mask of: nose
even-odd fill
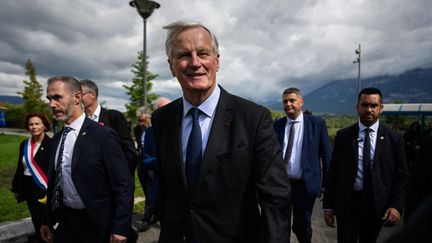
[[[191,61],[190,63],[191,67],[196,68],[196,69],[200,67],[201,65],[200,59],[198,55],[196,54],[198,53],[193,53],[191,56]]]
[[[52,108],[56,107],[55,106],[55,102],[52,98],[50,101],[49,99],[49,106]]]

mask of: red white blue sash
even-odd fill
[[[35,161],[33,156],[35,144],[34,140],[30,138],[25,142],[24,147],[24,157],[26,164],[26,165],[30,172],[32,176],[32,177],[36,183],[42,190],[46,191],[48,182],[46,175],[44,173]]]

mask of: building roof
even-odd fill
[[[384,108],[383,109],[383,115],[415,115],[413,116],[421,115],[432,115],[432,103],[408,103],[404,104],[383,104]]]

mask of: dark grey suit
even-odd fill
[[[182,99],[178,99],[156,111],[153,116],[153,120],[157,153],[159,180],[159,196],[158,200],[160,212],[161,230],[159,242],[184,242],[185,236],[192,235],[197,242],[216,243],[241,242],[271,242],[278,243],[289,242],[290,234],[289,212],[290,192],[289,181],[283,164],[281,152],[272,127],[272,120],[268,110],[253,103],[227,93],[222,87],[220,96],[206,149],[203,155],[198,183],[195,193],[190,193],[187,188],[181,147],[182,118],[183,110]]]

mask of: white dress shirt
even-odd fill
[[[88,118],[92,119],[93,121],[98,122],[99,120],[101,109],[101,105],[100,107],[99,103],[96,109],[92,115],[88,115]]]
[[[363,150],[365,138],[365,129],[368,127],[364,126],[361,122],[358,122],[359,128],[359,132],[357,141],[358,143],[358,169],[353,189],[359,191],[363,190]],[[375,151],[376,141],[377,137],[377,133],[379,125],[379,120],[371,126],[369,127],[370,129],[369,136],[371,144],[370,149],[371,166],[373,167],[373,162]]]
[[[72,159],[75,143],[77,139],[85,118],[84,112],[81,116],[69,125],[72,129],[67,135],[65,141],[63,154],[62,165],[62,180],[61,187],[63,191],[63,202],[65,206],[77,209],[81,209],[85,207],[76,189],[72,179],[71,171],[71,167]],[[57,159],[59,151],[61,141],[60,141],[56,151],[56,159],[55,163],[57,166]]]
[[[290,130],[292,125],[294,125],[295,131],[292,150],[290,160],[287,165],[287,172],[290,179],[301,179],[302,177],[301,157],[303,141],[304,128],[304,124],[303,113],[302,113],[294,120],[292,120],[287,117],[287,123],[285,127],[285,132],[283,150],[283,155],[285,159],[286,149],[288,145],[289,136]],[[297,121],[293,124],[292,121]]]

